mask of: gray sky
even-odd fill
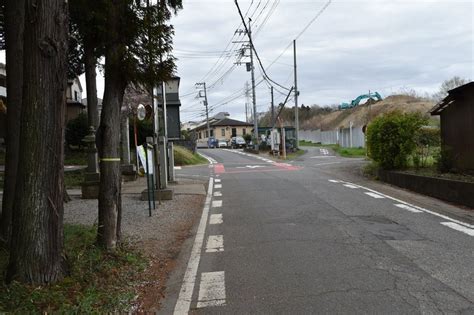
[[[473,49],[473,23],[474,9],[471,1],[395,1],[391,0],[355,1],[333,1],[312,25],[301,34],[304,29],[328,1],[263,0],[245,1],[238,2],[244,14],[248,10],[254,21],[252,28],[256,30],[254,44],[266,69],[298,35],[297,46],[298,84],[300,92],[299,103],[307,105],[318,104],[325,105],[346,102],[370,90],[386,96],[401,89],[414,89],[421,94],[436,92],[443,81],[456,75],[466,78],[474,78]],[[218,58],[233,36],[240,23],[240,19],[234,1],[184,0],[184,8],[173,21],[175,28],[175,53],[178,58],[178,74],[181,78],[181,95],[194,91],[194,83],[204,81],[211,87],[208,91],[209,104],[216,111],[228,111],[233,118],[245,120],[245,98],[243,89],[246,81],[250,81],[250,73],[245,71],[245,65],[237,66],[225,75],[237,58]],[[293,50],[291,45],[267,71],[270,78],[284,86],[291,87],[293,83]],[[198,118],[204,107],[193,95],[182,97],[182,121]],[[270,102],[270,91],[264,81],[256,90],[258,112],[266,110]],[[284,96],[275,92],[276,104],[283,100]],[[226,50],[239,48],[241,44],[231,45]],[[256,77],[261,78],[260,70],[256,70]],[[236,98],[232,102],[226,103],[229,99]]]
[[[292,0],[238,0],[242,11],[253,18],[254,44],[270,78],[284,86],[291,87],[293,83],[293,49],[290,45],[293,39],[297,38],[298,83],[300,92],[300,104],[310,105],[314,104],[327,105],[347,102],[368,91],[377,91],[384,97],[402,89],[414,89],[421,94],[436,92],[443,81],[456,75],[468,79],[474,79],[474,32],[473,24],[474,10],[472,1],[448,0],[429,1],[409,0],[333,1],[314,23],[302,33],[308,24],[325,5],[328,1]],[[250,73],[246,72],[245,65],[231,67],[237,59],[235,52],[242,44],[232,44],[231,40],[244,40],[243,36],[233,36],[241,21],[233,0],[184,0],[184,9],[172,19],[175,29],[174,44],[178,70],[177,74],[181,77],[182,121],[202,119],[204,107],[196,97],[194,83],[205,81],[209,87],[208,94],[209,104],[213,112],[228,111],[234,119],[245,120],[245,106],[244,85],[246,81],[250,82]],[[266,83],[262,82],[256,89],[258,112],[265,111],[270,104],[270,92]],[[103,78],[98,76],[98,94],[102,99],[103,89]],[[285,96],[275,91],[275,104],[281,102]],[[257,83],[261,80],[260,68],[256,66]],[[0,54],[0,59],[4,61],[4,54]]]

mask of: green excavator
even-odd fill
[[[382,99],[381,95],[377,92],[373,92],[375,93],[364,94],[359,96],[355,99],[350,102],[352,103],[341,103],[341,105],[339,105],[339,109],[342,110],[346,109],[353,108],[359,105],[361,100],[366,99],[370,99],[374,100],[375,99],[378,101],[382,100]]]

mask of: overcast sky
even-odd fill
[[[443,81],[456,75],[466,78],[474,78],[473,47],[474,43],[473,22],[474,11],[472,1],[395,1],[391,0],[367,1],[333,1],[305,32],[301,33],[309,23],[327,3],[327,1],[264,0],[244,1],[238,1],[244,14],[248,11],[253,18],[254,44],[265,68],[269,66],[297,36],[298,85],[300,92],[299,103],[307,105],[317,104],[326,105],[347,102],[361,94],[374,90],[385,96],[404,88],[414,89],[421,94],[436,92]],[[236,57],[218,59],[222,51],[239,48],[241,44],[227,46],[240,24],[240,18],[233,0],[184,1],[184,8],[173,21],[175,28],[175,52],[178,59],[178,74],[181,78],[181,94],[186,95],[194,90],[194,83],[204,81],[211,87],[208,91],[209,104],[216,111],[228,111],[233,118],[245,120],[245,107],[244,84],[251,79],[244,65],[236,67],[220,79],[231,67]],[[291,45],[267,71],[270,78],[283,86],[291,87],[293,83],[293,49]],[[197,119],[204,106],[192,95],[182,97],[182,120]],[[270,102],[270,91],[264,81],[256,90],[258,112],[267,110]],[[285,97],[276,91],[275,98],[278,104]],[[207,74],[216,62],[218,70]],[[256,70],[257,79],[261,77],[261,71]],[[225,102],[235,97],[239,97],[229,103]]]
[[[443,81],[456,75],[468,79],[474,79],[474,29],[473,24],[474,10],[472,1],[448,0],[431,1],[413,0],[332,1],[317,19],[305,30],[305,28],[328,2],[305,0],[239,0],[242,12],[253,18],[254,44],[270,78],[286,88],[293,85],[293,55],[292,40],[297,38],[298,85],[300,92],[299,104],[310,105],[314,104],[327,105],[347,102],[368,91],[377,91],[384,97],[402,89],[414,89],[421,94],[436,92]],[[183,0],[183,9],[172,19],[175,29],[174,45],[177,61],[177,75],[181,77],[182,121],[202,119],[204,106],[196,96],[195,82],[206,82],[208,88],[208,100],[213,112],[228,111],[234,119],[245,120],[245,98],[244,84],[250,81],[250,73],[246,71],[245,65],[233,66],[237,59],[236,52],[242,44],[232,44],[232,40],[244,40],[245,36],[234,36],[235,29],[242,28],[240,17],[233,0]],[[265,111],[270,103],[270,89],[264,81],[256,88],[257,112]],[[98,77],[98,95],[102,99],[103,89],[103,79]],[[275,91],[275,104],[283,101],[284,96]],[[257,83],[261,81],[261,71],[256,63],[256,73]]]

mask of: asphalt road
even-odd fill
[[[358,174],[364,160],[335,157],[331,153],[311,147],[307,154],[290,163],[273,162],[265,157],[246,154],[239,150],[202,150],[210,159],[213,165],[179,169],[176,177],[210,177],[209,194],[201,222],[196,228],[196,237],[190,241],[180,257],[177,270],[170,279],[166,298],[162,309],[162,313],[234,314],[257,313],[267,314],[336,313],[352,314],[357,313],[397,314],[416,313],[432,314],[445,313],[474,314],[474,239],[473,212],[436,200],[365,179]]]

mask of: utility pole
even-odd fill
[[[254,66],[253,59],[253,42],[251,36],[251,18],[249,18],[248,37],[249,37],[250,47],[250,56],[251,72],[252,94],[253,109],[254,129],[255,145],[255,149],[258,150],[258,129],[257,114],[256,103],[255,82]]]
[[[204,82],[200,83],[196,83],[196,86],[203,86],[204,96],[204,104],[206,111],[207,132],[208,140],[207,143],[209,149],[210,146],[210,136],[211,138],[210,132],[209,113],[208,107],[207,94],[206,83]],[[199,92],[199,97],[202,97],[200,93]]]
[[[271,125],[274,126],[274,119],[275,121],[274,112],[274,99],[273,86],[271,86]]]
[[[249,99],[250,101],[250,95],[249,91],[250,91],[248,80],[245,85],[245,91],[246,101],[245,106],[246,120],[247,124],[249,122],[249,118],[248,114],[249,108],[248,108],[250,104]]]
[[[294,90],[295,96],[295,128],[296,144],[296,148],[299,148],[299,116],[298,101],[298,97],[299,93],[297,83],[297,73],[296,52],[296,40],[293,41],[294,59],[294,80],[295,92]]]

